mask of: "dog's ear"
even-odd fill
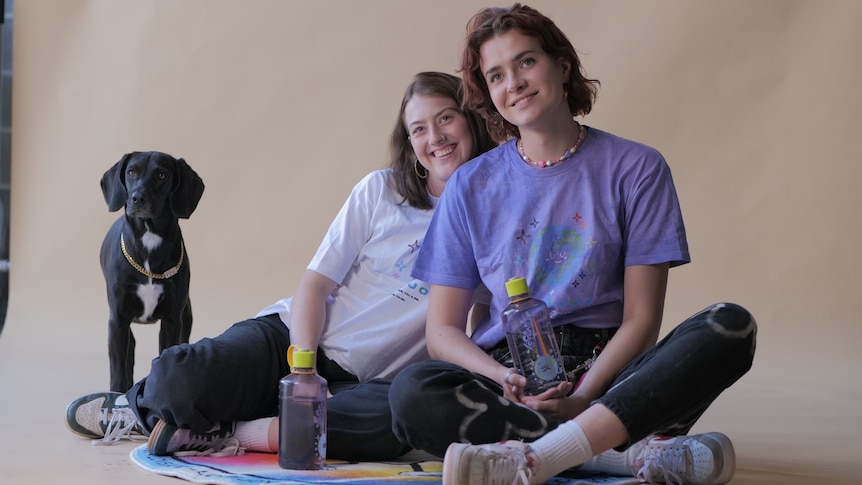
[[[125,155],[107,171],[103,175],[100,182],[102,192],[110,212],[117,211],[125,205],[127,195],[124,178],[126,165],[128,161],[134,154],[134,152]]]
[[[180,158],[176,160],[177,176],[176,184],[171,196],[170,200],[172,212],[179,218],[189,218],[201,198],[205,187],[203,181],[199,176],[187,163],[184,159]]]

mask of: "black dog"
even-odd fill
[[[135,344],[131,329],[131,322],[152,324],[160,320],[159,353],[171,345],[188,342],[192,324],[192,312],[189,297],[190,267],[177,218],[190,218],[204,191],[203,181],[185,161],[160,152],[134,152],[126,155],[102,176],[101,188],[110,212],[116,211],[125,205],[125,213],[113,224],[102,243],[100,255],[101,266],[107,285],[107,293],[110,312],[108,334],[108,344],[110,367],[110,391],[125,392],[132,386]]]

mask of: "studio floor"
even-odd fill
[[[106,356],[67,345],[68,340],[91,342],[102,339],[100,328],[60,331],[59,338],[48,339],[33,325],[25,326],[12,323],[0,335],[0,387],[2,391],[0,421],[3,437],[0,441],[0,484],[86,483],[92,485],[178,484],[187,482],[146,472],[130,461],[129,454],[139,444],[126,441],[114,446],[98,447],[68,431],[64,423],[64,410],[69,401],[82,394],[103,389],[100,383],[106,373]],[[862,483],[856,476],[860,455],[856,446],[859,423],[842,423],[841,416],[803,415],[802,410],[811,407],[810,397],[760,389],[756,369],[718,400],[697,425],[695,431],[719,430],[729,435],[736,445],[738,464],[732,485],[747,485],[776,483],[793,485],[812,484],[830,485]],[[155,327],[136,326],[140,364],[135,374],[146,372],[149,360],[144,350],[156,341]]]

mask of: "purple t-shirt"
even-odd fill
[[[590,127],[585,143],[571,159],[552,167],[539,169],[529,166],[519,157],[513,140],[465,164],[452,175],[440,200],[411,275],[429,283],[471,289],[483,282],[492,295],[489,315],[473,331],[472,339],[485,350],[506,339],[499,316],[509,301],[504,282],[515,276],[525,277],[533,296],[548,304],[554,326],[572,324],[586,328],[612,328],[621,325],[623,308],[623,278],[625,266],[668,263],[673,267],[690,261],[683,221],[669,167],[659,152],[652,148]]]

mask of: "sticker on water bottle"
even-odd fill
[[[324,433],[319,436],[317,446],[318,444],[318,448],[317,452],[320,457],[325,461],[327,455],[326,450],[327,452],[327,435],[325,431]]]
[[[559,366],[555,358],[551,355],[540,355],[535,361],[533,369],[536,376],[545,381],[551,381],[559,374]]]

